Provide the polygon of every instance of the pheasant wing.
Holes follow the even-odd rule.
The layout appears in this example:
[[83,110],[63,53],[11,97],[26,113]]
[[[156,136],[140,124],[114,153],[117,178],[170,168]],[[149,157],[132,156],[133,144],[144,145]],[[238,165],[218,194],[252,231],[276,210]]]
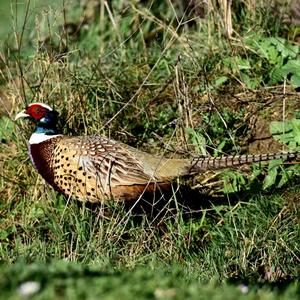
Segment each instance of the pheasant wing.
[[61,140],[55,150],[56,161],[54,161],[55,179],[55,184],[60,191],[67,195],[74,195],[81,199],[86,195],[90,198],[103,198],[103,195],[112,195],[112,189],[121,186],[144,185],[150,182],[155,182],[155,179],[143,169],[141,163],[129,149],[112,140],[96,136],[89,137],[69,137]]

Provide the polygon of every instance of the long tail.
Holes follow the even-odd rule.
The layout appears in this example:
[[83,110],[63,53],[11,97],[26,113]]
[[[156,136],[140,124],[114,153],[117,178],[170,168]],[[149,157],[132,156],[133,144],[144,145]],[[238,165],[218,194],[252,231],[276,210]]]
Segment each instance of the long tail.
[[216,170],[220,169],[233,167],[258,162],[268,161],[281,159],[286,160],[291,160],[295,159],[300,158],[300,151],[296,151],[294,152],[278,153],[260,154],[256,154],[240,155],[232,156],[210,157],[204,157],[202,156],[194,158],[191,162],[191,165],[189,170],[189,174],[204,172],[210,170]]

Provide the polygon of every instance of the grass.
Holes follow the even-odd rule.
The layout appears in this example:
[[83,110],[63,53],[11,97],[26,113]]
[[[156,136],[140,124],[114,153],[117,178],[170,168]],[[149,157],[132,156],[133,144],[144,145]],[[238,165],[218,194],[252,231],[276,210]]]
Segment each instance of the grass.
[[[294,118],[299,105],[297,70],[288,68],[299,56],[299,48],[289,35],[289,25],[283,22],[281,15],[289,13],[287,5],[278,6],[281,12],[265,6],[263,1],[236,2],[232,7],[233,39],[228,38],[224,18],[215,1],[210,2],[214,9],[186,7],[182,1],[163,2],[153,1],[131,4],[122,1],[102,2],[97,9],[66,5],[64,12],[50,9],[36,12],[35,20],[25,18],[25,25],[35,23],[35,27],[21,26],[15,33],[15,40],[2,44],[1,54],[0,165],[0,286],[2,299],[20,299],[25,297],[20,290],[22,284],[32,281],[39,285],[39,291],[31,295],[32,299],[58,298],[83,299],[113,299],[120,297],[127,299],[199,299],[241,299],[296,299],[299,293],[299,177],[276,166],[276,178],[264,190],[264,181],[271,174],[265,166],[255,166],[243,172],[226,171],[215,174],[209,173],[187,180],[180,180],[180,184],[191,187],[194,192],[182,200],[176,192],[159,216],[133,213],[122,204],[108,203],[106,207],[81,204],[74,200],[68,201],[53,191],[35,172],[28,157],[26,144],[32,128],[24,123],[15,125],[12,119],[16,112],[32,101],[46,102],[61,111],[61,127],[66,135],[102,134],[152,153],[176,154],[181,157],[189,157],[193,154],[245,153],[257,148],[272,152],[282,148],[270,138],[260,142],[257,126],[268,126],[271,122]],[[188,201],[198,211],[191,215],[183,207]],[[280,176],[288,179],[279,189]],[[270,38],[283,41],[280,45]]]
[[[127,299],[194,299],[206,299],[210,298],[215,299],[240,299],[242,284],[238,287],[234,285],[228,285],[225,289],[213,280],[209,284],[203,285],[195,278],[188,277],[178,266],[173,266],[165,270],[154,271],[139,267],[132,271],[125,270],[113,271],[111,269],[102,267],[100,272],[98,266],[89,267],[77,264],[60,262],[49,265],[44,263],[39,265],[28,265],[25,272],[22,264],[18,264],[8,270],[2,270],[8,279],[12,279],[16,275],[24,281],[35,278],[40,281],[43,289],[43,293],[38,294],[33,298],[38,299],[52,298],[77,299],[96,299],[100,297],[107,299],[115,299],[121,297]],[[259,285],[253,286],[247,297],[249,299],[279,299],[291,297],[297,293],[297,288],[296,284],[292,284],[287,287],[281,287],[281,290],[265,286],[261,288]],[[18,285],[13,285],[9,280],[0,283],[6,283],[7,290],[14,291],[18,289]],[[3,296],[7,299],[14,299],[11,292],[6,292]]]
[[[299,237],[299,223],[297,219],[295,203],[290,207],[283,205],[285,198],[278,196],[263,197],[259,196],[248,203],[240,203],[234,207],[227,206],[213,209],[202,221],[185,222],[181,220],[159,225],[122,223],[119,209],[117,215],[109,220],[95,218],[95,213],[88,210],[81,210],[75,205],[68,206],[68,213],[44,210],[49,206],[41,203],[24,212],[26,219],[1,243],[1,258],[7,263],[1,266],[1,277],[0,284],[3,291],[2,298],[16,297],[20,283],[35,281],[41,284],[43,291],[35,297],[62,297],[76,298],[84,297],[92,299],[100,296],[110,298],[122,294],[126,297],[156,298],[159,293],[166,294],[175,299],[184,297],[197,298],[201,292],[203,299],[210,297],[217,299],[221,296],[238,298],[243,296],[239,285],[243,284],[249,288],[248,299],[255,298],[264,299],[296,296],[299,287],[295,281],[298,270],[296,241]],[[10,220],[11,224],[17,227],[17,220]]]

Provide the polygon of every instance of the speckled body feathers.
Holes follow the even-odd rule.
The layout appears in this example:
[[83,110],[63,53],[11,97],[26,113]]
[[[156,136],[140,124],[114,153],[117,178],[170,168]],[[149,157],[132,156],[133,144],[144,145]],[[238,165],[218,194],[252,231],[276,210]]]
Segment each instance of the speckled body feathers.
[[291,159],[297,157],[296,153],[285,153],[254,155],[246,155],[215,157],[198,157],[192,160],[182,159],[163,158],[146,153],[119,142],[99,136],[77,137],[58,136],[38,144],[30,145],[31,158],[37,170],[55,189],[68,197],[73,196],[82,201],[102,202],[109,198],[114,198],[118,200],[129,200],[136,199],[145,192],[152,192],[158,189],[167,190],[172,180],[179,176],[189,175],[210,170],[215,170],[255,162],[277,159]]
[[97,136],[83,137],[65,137],[57,137],[41,143],[30,146],[31,155],[34,165],[38,171],[45,179],[50,184],[56,189],[67,196],[75,196],[80,200],[84,201],[97,202],[109,198],[114,197],[121,200],[127,200],[136,198],[146,190],[153,190],[159,187],[163,189],[170,184],[165,182],[175,177],[175,175],[165,176],[161,174],[162,166],[171,159],[162,159],[158,158],[116,141]]

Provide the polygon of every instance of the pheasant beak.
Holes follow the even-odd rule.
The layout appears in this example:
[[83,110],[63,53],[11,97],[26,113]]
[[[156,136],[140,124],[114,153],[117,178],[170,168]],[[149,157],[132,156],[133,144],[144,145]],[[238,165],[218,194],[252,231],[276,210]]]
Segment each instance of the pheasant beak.
[[21,118],[29,118],[30,117],[29,113],[28,115],[24,109],[23,111],[19,112],[15,117],[15,121]]

